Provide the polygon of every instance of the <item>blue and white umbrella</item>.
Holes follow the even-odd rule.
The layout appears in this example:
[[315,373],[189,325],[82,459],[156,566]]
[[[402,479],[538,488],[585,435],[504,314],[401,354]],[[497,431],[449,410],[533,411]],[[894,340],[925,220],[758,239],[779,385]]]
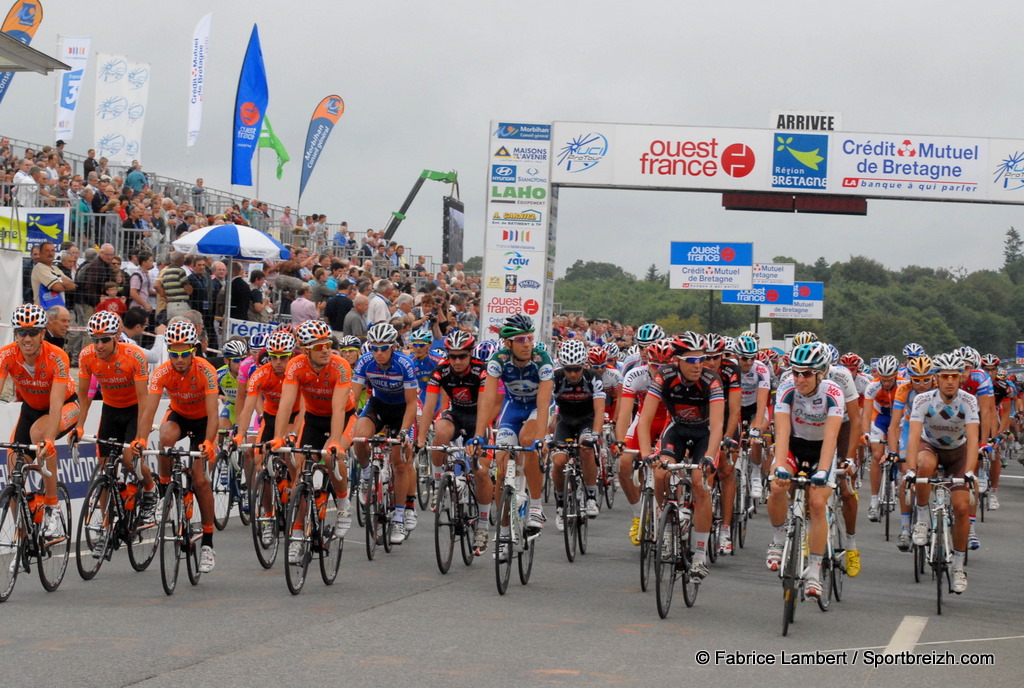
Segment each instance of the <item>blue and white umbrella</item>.
[[185,253],[212,256],[222,256],[238,260],[260,261],[269,260],[287,260],[291,253],[278,241],[258,229],[242,225],[225,224],[210,226],[184,235],[172,243],[176,249]]

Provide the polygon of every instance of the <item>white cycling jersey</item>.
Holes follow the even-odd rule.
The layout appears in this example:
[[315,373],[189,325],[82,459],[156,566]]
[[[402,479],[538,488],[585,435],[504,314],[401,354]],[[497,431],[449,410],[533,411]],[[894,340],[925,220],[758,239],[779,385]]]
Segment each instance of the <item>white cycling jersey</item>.
[[820,441],[824,440],[825,424],[829,417],[842,417],[845,410],[844,391],[834,382],[828,379],[823,379],[814,393],[809,396],[804,396],[797,391],[791,375],[780,384],[777,392],[775,408],[776,422],[778,422],[778,414],[789,414],[793,436],[810,441]]
[[938,389],[919,393],[914,399],[911,414],[911,422],[916,421],[923,423],[921,438],[938,449],[954,449],[966,443],[966,425],[971,424],[980,424],[977,397],[962,390],[957,390],[957,394],[950,403],[945,403]]
[[771,373],[768,367],[761,361],[755,360],[747,373],[743,373],[741,367],[740,374],[741,391],[742,397],[741,406],[749,406],[756,405],[758,390],[763,389],[771,390]]

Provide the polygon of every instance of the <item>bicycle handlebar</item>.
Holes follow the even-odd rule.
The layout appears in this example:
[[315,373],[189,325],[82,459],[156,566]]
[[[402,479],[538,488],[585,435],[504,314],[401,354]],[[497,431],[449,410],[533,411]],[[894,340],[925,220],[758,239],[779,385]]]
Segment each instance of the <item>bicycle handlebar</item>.
[[353,438],[353,443],[381,444],[402,445],[402,440],[398,438],[373,436],[371,437],[357,437]]
[[[0,449],[4,449],[16,452],[22,454],[27,459],[29,458],[27,452],[35,452],[39,450],[36,445],[21,443],[11,443],[0,443]],[[28,468],[32,468],[38,470],[46,477],[51,477],[52,473],[48,470],[44,464],[26,460],[24,466]]]

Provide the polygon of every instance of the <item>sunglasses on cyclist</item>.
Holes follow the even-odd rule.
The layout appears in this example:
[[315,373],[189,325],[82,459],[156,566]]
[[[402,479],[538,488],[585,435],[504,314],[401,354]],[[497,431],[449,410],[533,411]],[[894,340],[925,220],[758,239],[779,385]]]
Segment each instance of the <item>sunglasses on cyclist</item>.
[[892,376],[881,376],[879,377],[880,381],[885,382],[889,382],[897,380],[895,375]]
[[918,384],[929,383],[932,381],[932,377],[911,377],[910,379],[912,383]]
[[112,336],[95,337],[94,336],[90,339],[95,343],[106,344],[110,342],[116,338]]
[[20,328],[15,330],[15,336],[19,338],[24,337],[34,337],[40,334],[43,330],[40,328]]
[[428,346],[428,343],[416,342],[412,344],[413,349],[414,348],[424,348]]
[[245,361],[245,357],[228,357],[224,359],[230,363],[235,363],[240,364],[244,359]]
[[340,350],[342,353],[359,352],[359,348],[357,347],[345,347]]
[[169,350],[167,351],[169,358],[174,359],[191,357],[195,349],[191,348],[186,350],[180,351]]
[[271,358],[280,359],[289,358],[293,355],[292,352],[278,353],[272,353],[268,352],[268,356]]
[[320,342],[304,347],[313,351],[320,351],[329,350],[332,346],[330,342]]
[[567,373],[581,373],[583,370],[583,366],[563,366],[563,370]]
[[739,360],[744,361],[748,361],[748,362],[756,360],[756,356],[739,356]]
[[948,373],[938,373],[938,377],[941,379],[951,380],[954,379],[960,379],[961,374],[956,372],[950,372]]
[[533,336],[529,335],[521,335],[510,338],[513,343],[518,344],[532,343],[534,340]]
[[706,357],[702,355],[698,356],[679,356],[678,360],[688,364],[699,364],[703,362]]
[[369,347],[372,352],[386,352],[392,349],[392,345],[372,345]]
[[795,377],[804,378],[808,377],[812,377],[816,375],[816,371],[808,369],[799,370],[793,369],[791,374]]
[[706,361],[707,360],[715,360],[723,358],[724,354],[720,353],[716,353],[718,354],[710,354],[705,356]]
[[470,358],[470,354],[464,353],[462,354],[448,354],[448,358],[451,360],[462,360]]

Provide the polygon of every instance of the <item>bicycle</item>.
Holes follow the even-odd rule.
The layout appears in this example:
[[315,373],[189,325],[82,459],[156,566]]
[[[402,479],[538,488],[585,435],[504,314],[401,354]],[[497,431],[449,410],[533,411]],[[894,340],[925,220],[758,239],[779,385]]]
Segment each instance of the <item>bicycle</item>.
[[[919,477],[914,479],[914,484],[928,484],[932,486],[929,504],[931,523],[928,544],[928,554],[927,561],[931,569],[932,577],[936,584],[936,594],[937,614],[942,615],[942,600],[944,587],[948,593],[952,593],[952,580],[950,568],[953,552],[952,541],[953,515],[951,507],[951,486],[960,485],[968,485],[972,506],[975,502],[974,493],[966,478],[923,478]],[[907,490],[908,495],[914,491]]]
[[797,602],[804,597],[803,587],[806,580],[806,563],[807,559],[806,546],[807,537],[806,528],[806,489],[810,482],[810,478],[802,472],[790,479],[794,487],[794,493],[790,503],[789,514],[786,525],[786,536],[779,575],[783,585],[784,596],[783,636],[788,635],[789,625],[794,622]]
[[465,453],[462,444],[456,444],[424,447],[424,452],[437,451],[446,453],[441,480],[437,490],[434,533],[436,559],[439,570],[444,574],[448,573],[453,557],[455,540],[459,538],[461,555],[465,565],[470,566],[475,560],[473,542],[479,518],[479,509],[475,492],[475,484],[472,459]]
[[656,525],[657,517],[657,509],[654,491],[654,476],[653,463],[658,457],[641,459],[637,450],[625,449],[624,453],[636,455],[633,462],[633,482],[641,485],[639,538],[640,542],[640,582],[643,593],[648,590],[651,571],[653,563],[653,555],[657,537]]
[[994,453],[993,446],[986,444],[979,448],[979,456],[976,487],[977,510],[978,516],[981,522],[985,521],[985,515],[989,508],[989,495],[991,468],[991,464]]
[[361,488],[366,494],[366,501],[363,506],[366,554],[369,561],[374,559],[378,545],[381,545],[386,553],[391,553],[393,546],[390,537],[390,527],[395,504],[393,473],[390,458],[391,446],[402,444],[402,440],[395,438],[376,435],[368,438],[355,438],[354,442],[366,442],[370,447],[370,462],[371,476]]
[[598,500],[599,505],[602,497],[607,508],[612,509],[618,489],[618,484],[616,478],[617,462],[611,451],[616,442],[615,427],[614,423],[606,422],[603,427],[602,433],[597,456],[598,462],[598,472],[597,485],[599,493]]
[[278,555],[281,534],[286,530],[286,508],[291,488],[290,474],[286,463],[278,455],[266,452],[267,446],[259,444],[246,444],[239,447],[244,450],[259,449],[267,455],[266,463],[253,478],[250,499],[250,508],[253,515],[250,523],[254,546],[258,560],[263,568],[268,569],[272,568]]
[[[692,533],[693,503],[692,488],[688,471],[700,468],[700,464],[686,463],[668,463],[662,467],[669,472],[667,490],[658,530],[658,538],[655,548],[655,581],[657,610],[661,619],[667,618],[671,603],[676,580],[680,578],[685,605],[690,608],[695,604],[699,590],[700,578],[693,577],[690,572],[693,556],[691,539]],[[704,487],[708,488],[705,474]],[[688,473],[681,476],[683,470]]]
[[71,444],[73,460],[82,462],[79,452],[80,442],[94,443],[108,448],[109,453],[103,467],[97,470],[90,483],[85,496],[76,529],[76,563],[79,574],[84,581],[93,579],[105,561],[110,560],[114,551],[125,545],[128,550],[128,558],[133,569],[140,572],[146,570],[154,558],[158,547],[156,535],[157,522],[142,522],[139,505],[142,495],[142,461],[134,461],[134,470],[129,470],[123,458],[123,452],[131,447],[129,443],[92,436],[84,436]]
[[[313,554],[318,554],[321,577],[325,585],[331,585],[336,581],[345,540],[337,535],[338,500],[327,468],[316,458],[329,456],[333,453],[326,449],[318,450],[308,446],[298,447],[282,447],[273,451],[279,454],[291,454],[293,464],[297,466],[296,455],[304,456],[300,474],[292,486],[288,503],[285,531],[286,557],[285,576],[288,589],[295,596],[302,590]],[[341,479],[336,456],[332,470],[336,478]]]
[[240,463],[240,449],[235,443],[232,430],[220,429],[218,433],[218,451],[212,470],[211,488],[214,496],[214,524],[217,530],[224,530],[228,522],[232,507],[237,503],[239,507],[239,517],[243,525],[248,526],[251,520],[247,477]]
[[826,519],[828,527],[825,549],[822,559],[821,572],[822,593],[817,599],[818,606],[823,611],[828,611],[832,597],[837,601],[841,601],[845,572],[845,550],[843,544],[844,524],[840,489],[838,485],[832,491],[826,503]]
[[577,547],[580,554],[586,554],[588,527],[588,517],[586,511],[586,491],[579,452],[581,447],[574,439],[568,438],[563,442],[551,445],[549,450],[566,454],[567,458],[564,468],[564,490],[562,514],[563,522],[563,536],[566,555],[569,562],[575,562]]
[[[553,482],[552,473],[553,467],[549,452],[543,451],[538,453],[538,459],[542,476],[542,493],[544,504],[550,503],[553,491]],[[549,435],[544,440],[545,447],[553,440],[553,436]],[[495,513],[492,509],[491,525],[494,525]]]
[[56,591],[64,578],[70,553],[70,536],[71,518],[69,493],[63,482],[57,482],[58,504],[55,508],[61,532],[49,538],[45,534],[43,525],[45,512],[44,495],[37,489],[33,489],[31,473],[39,473],[46,477],[53,475],[43,464],[29,463],[27,452],[38,450],[35,445],[18,443],[0,443],[0,449],[16,453],[16,459],[6,487],[0,493],[0,602],[5,602],[13,591],[19,571],[31,572],[30,559],[36,559],[41,585],[49,592]]
[[732,520],[730,528],[730,538],[733,544],[732,555],[736,555],[736,549],[744,547],[750,510],[749,470],[750,462],[750,441],[746,435],[745,427],[741,439],[739,454],[734,466],[734,472],[735,492],[733,501]]
[[184,459],[200,458],[203,453],[175,447],[166,447],[162,449],[143,450],[143,456],[165,456],[172,460],[170,481],[164,485],[164,501],[158,528],[160,548],[161,580],[165,594],[170,595],[174,593],[182,559],[186,560],[186,569],[190,583],[194,586],[198,584],[200,578],[199,563],[201,548],[202,528],[192,521],[195,507],[195,496],[190,473],[185,465]]
[[709,489],[709,496],[711,503],[712,522],[707,545],[707,557],[709,562],[716,563],[719,555],[719,548],[721,540],[721,533],[724,526],[724,519],[722,499],[721,476],[716,476],[714,483]]
[[879,497],[880,518],[884,521],[885,540],[889,542],[891,514],[896,510],[898,500],[897,496],[900,474],[897,464],[905,463],[905,459],[900,459],[896,453],[888,452],[880,464],[882,479]]
[[[483,445],[482,449],[509,454],[506,464],[503,481],[498,496],[496,521],[500,524],[496,529],[494,543],[495,578],[499,594],[504,595],[507,591],[513,554],[517,556],[519,577],[522,585],[528,584],[532,570],[535,548],[534,542],[541,531],[525,527],[529,505],[525,484],[525,477],[518,465],[518,452],[536,451],[533,446],[505,445]],[[495,460],[494,469],[497,476],[498,464]]]
[[416,475],[416,491],[419,507],[421,511],[426,511],[429,507],[431,503],[434,490],[434,485],[432,471],[432,465],[427,454],[421,452],[416,455],[414,459],[414,467]]

